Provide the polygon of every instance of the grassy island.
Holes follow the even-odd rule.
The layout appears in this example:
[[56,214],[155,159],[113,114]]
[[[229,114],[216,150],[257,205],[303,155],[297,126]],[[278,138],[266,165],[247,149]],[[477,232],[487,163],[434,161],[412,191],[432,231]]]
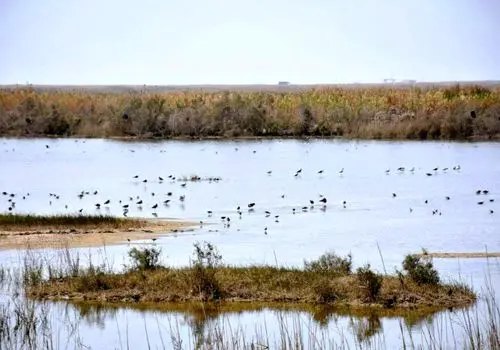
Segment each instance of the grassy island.
[[352,256],[341,257],[329,252],[312,261],[305,261],[303,268],[264,266],[229,266],[222,264],[222,258],[213,245],[207,242],[203,245],[196,243],[194,256],[189,267],[176,268],[163,266],[159,263],[160,250],[154,247],[141,249],[133,248],[128,252],[133,264],[126,271],[118,273],[103,270],[94,266],[84,269],[72,269],[72,274],[52,272],[47,280],[35,276],[27,288],[27,293],[30,297],[55,300],[94,301],[116,303],[186,303],[196,302],[251,303],[283,303],[318,304],[352,308],[399,309],[442,308],[466,306],[474,302],[477,296],[467,287],[456,283],[450,284],[442,283],[431,261],[423,259],[415,255],[408,255],[403,262],[403,270],[392,276],[378,274],[368,264],[352,272]]

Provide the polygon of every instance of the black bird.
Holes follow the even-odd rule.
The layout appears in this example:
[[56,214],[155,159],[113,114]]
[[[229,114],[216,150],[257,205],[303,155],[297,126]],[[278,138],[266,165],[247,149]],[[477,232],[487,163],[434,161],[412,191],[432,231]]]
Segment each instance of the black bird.
[[392,197],[395,198],[397,196],[396,193],[392,193]]
[[185,195],[181,195],[179,198],[179,199],[182,203],[185,199]]
[[489,192],[490,191],[486,190],[481,191],[484,193],[482,194],[486,194],[485,195],[489,193]]
[[489,199],[489,202],[494,202],[494,199]]
[[309,200],[310,204],[313,205],[314,205],[314,201],[313,200]]
[[102,206],[98,203],[94,205],[97,207],[95,208],[100,209],[100,206]]
[[92,193],[95,195],[99,194],[98,193],[98,191],[96,190]]
[[272,173],[272,171],[270,170],[266,172],[268,173],[266,174],[271,175]]
[[157,239],[158,238],[152,238],[152,240],[154,243]]
[[297,169],[296,174],[300,174],[302,172],[302,168],[298,170]]
[[163,203],[164,205],[168,205],[170,201],[171,200],[165,200]]
[[45,146],[48,150],[49,146],[49,145],[45,145]]
[[437,171],[438,171],[439,168],[437,167],[432,170]]
[[425,200],[424,203],[427,204],[428,204],[428,200]]
[[135,203],[138,205],[140,205],[144,203],[142,202],[144,201],[140,200],[139,201]]
[[482,201],[477,202],[478,205],[482,205],[485,203]]
[[140,176],[136,175],[132,178],[136,179]]
[[432,173],[426,173],[427,176],[432,176]]
[[126,209],[130,206],[127,204],[126,204],[122,206],[125,210]]
[[323,203],[327,203],[327,200],[324,196],[323,198],[319,200],[319,201]]
[[208,212],[207,210],[207,213],[210,217],[213,213],[213,212],[209,210]]
[[162,181],[165,180],[161,177],[157,178],[160,180],[158,181]]
[[447,199],[445,200],[450,200],[450,197],[448,196],[444,197]]
[[238,212],[240,210],[240,206],[238,206],[237,209]]
[[489,211],[491,215],[492,214],[495,212],[492,210]]
[[253,208],[255,205],[255,203],[251,202],[253,203],[249,203],[248,206],[248,208]]
[[320,170],[319,172],[318,170],[318,174],[323,174],[324,170]]
[[168,192],[167,195],[168,196],[172,196],[172,192]]
[[147,183],[147,179],[145,179],[141,182],[146,183]]
[[155,209],[158,207],[158,204],[155,204],[150,208]]
[[476,195],[480,195],[481,194],[481,190],[476,190]]
[[105,201],[104,204],[105,205],[106,205],[110,204],[110,200],[109,199]]

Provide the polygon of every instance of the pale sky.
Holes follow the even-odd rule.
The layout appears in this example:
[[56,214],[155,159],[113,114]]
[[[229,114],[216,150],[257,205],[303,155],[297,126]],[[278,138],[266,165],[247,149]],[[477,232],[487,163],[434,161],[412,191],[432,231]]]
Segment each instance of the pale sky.
[[182,84],[274,84],[281,80],[299,84],[316,83],[380,82],[385,78],[414,79],[421,81],[500,80],[500,0],[218,0],[0,0],[0,84],[138,84],[159,85]]

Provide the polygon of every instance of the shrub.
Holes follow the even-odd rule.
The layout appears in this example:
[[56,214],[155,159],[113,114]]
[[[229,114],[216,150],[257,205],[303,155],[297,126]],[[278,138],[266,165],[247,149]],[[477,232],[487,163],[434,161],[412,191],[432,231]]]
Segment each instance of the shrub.
[[156,269],[160,267],[159,260],[159,256],[161,253],[161,249],[153,248],[145,248],[141,249],[133,248],[129,250],[128,255],[130,258],[135,269],[143,271],[144,270],[151,270]]
[[313,272],[326,273],[332,273],[342,275],[346,275],[351,273],[352,263],[352,258],[351,253],[344,257],[340,257],[333,252],[327,252],[322,255],[316,260],[308,261],[304,261],[305,270]]
[[357,269],[357,278],[363,291],[365,299],[371,301],[375,301],[379,294],[382,284],[382,277],[375,272],[371,270],[370,263],[364,266]]
[[407,255],[403,262],[403,269],[412,280],[419,285],[424,284],[434,285],[438,284],[440,280],[439,275],[437,271],[433,266],[432,260],[428,259],[425,263],[418,255]]
[[322,304],[331,303],[337,300],[340,296],[338,291],[330,284],[328,279],[325,279],[314,284],[312,288],[316,298],[316,302]]
[[197,241],[194,245],[194,257],[191,261],[192,265],[191,276],[192,290],[198,292],[203,301],[220,299],[221,295],[221,291],[216,276],[217,267],[220,267],[222,261],[222,257],[215,246],[210,243],[206,242],[202,245]]

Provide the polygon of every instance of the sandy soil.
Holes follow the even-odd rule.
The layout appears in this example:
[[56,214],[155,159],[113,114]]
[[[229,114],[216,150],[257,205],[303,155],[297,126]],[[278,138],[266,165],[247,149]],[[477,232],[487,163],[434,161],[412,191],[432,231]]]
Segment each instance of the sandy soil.
[[73,228],[46,228],[42,227],[36,228],[4,231],[0,230],[0,250],[15,249],[59,248],[64,247],[87,247],[127,243],[130,241],[152,239],[189,230],[193,223],[176,221],[151,220],[147,220],[138,228],[123,228],[115,229],[106,227],[104,228],[87,228],[83,227]]
[[416,254],[421,257],[442,258],[496,258],[500,257],[500,252],[462,252],[464,253],[456,252],[431,252],[424,254],[425,253]]

